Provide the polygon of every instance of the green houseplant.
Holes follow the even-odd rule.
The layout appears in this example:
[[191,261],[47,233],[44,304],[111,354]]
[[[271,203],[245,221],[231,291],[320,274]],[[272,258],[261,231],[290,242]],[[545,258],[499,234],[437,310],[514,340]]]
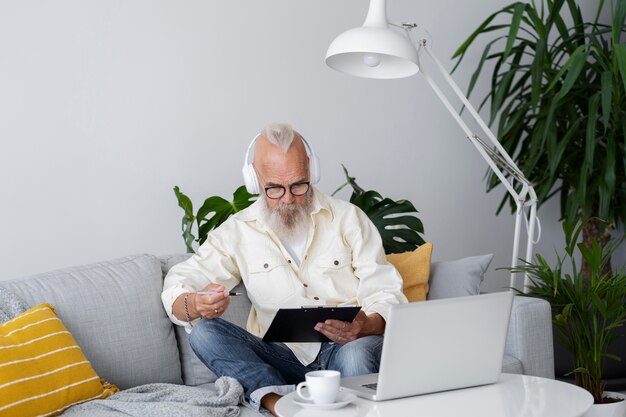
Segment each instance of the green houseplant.
[[[187,253],[195,253],[194,244],[202,245],[206,239],[209,232],[220,225],[231,215],[248,207],[256,200],[257,196],[247,192],[245,186],[239,186],[233,195],[233,201],[229,201],[219,196],[213,196],[206,199],[195,215],[193,211],[193,205],[191,199],[181,191],[179,187],[175,186],[173,190],[177,198],[179,206],[184,212],[181,224],[182,236],[186,246]],[[198,236],[197,238],[193,235],[194,223]]]
[[[562,217],[571,221],[576,218],[598,218],[604,221],[586,221],[582,239],[590,248],[592,238],[604,245],[610,237],[610,229],[626,219],[626,46],[624,42],[626,2],[621,0],[607,2],[600,0],[592,19],[584,19],[577,0],[533,0],[529,2],[515,2],[489,16],[463,43],[454,54],[460,64],[469,48],[479,36],[489,38],[471,79],[468,96],[474,88],[482,72],[491,71],[491,88],[481,105],[490,104],[490,125],[499,118],[497,129],[502,145],[537,189],[539,205],[556,195],[560,198]],[[500,181],[493,175],[488,174],[488,192],[496,187]],[[604,9],[610,3],[610,24],[601,23],[601,18],[608,14]],[[498,212],[510,197],[504,196]]]
[[386,254],[401,253],[412,250],[425,243],[421,235],[424,231],[423,225],[420,219],[415,216],[418,211],[410,201],[404,199],[396,201],[389,198],[384,198],[377,192],[373,190],[366,191],[357,184],[355,177],[351,177],[346,168],[342,165],[347,181],[332,193],[332,197],[349,184],[353,190],[349,201],[364,211],[377,228],[381,236]]
[[[570,222],[564,221],[563,228],[566,238],[565,255],[557,257],[556,266],[552,267],[541,255],[537,254],[534,262],[527,262],[510,270],[528,273],[531,283],[527,294],[520,294],[546,299],[550,303],[553,314],[553,324],[557,332],[556,341],[573,354],[575,367],[573,371],[576,384],[587,390],[593,395],[595,403],[612,402],[603,396],[604,388],[602,365],[605,360],[622,360],[606,350],[618,337],[616,330],[623,326],[626,321],[626,268],[622,267],[616,272],[607,273],[603,265],[610,261],[611,255],[624,239],[612,239],[603,246],[593,239],[590,247],[577,241],[585,222]],[[589,279],[585,278],[578,267],[575,256],[576,249],[587,263],[591,274]],[[564,272],[567,261],[572,272]]]
[[[418,211],[411,202],[404,200],[395,201],[388,198],[384,198],[377,192],[372,190],[366,191],[356,184],[354,177],[350,177],[347,170],[343,166],[347,181],[332,194],[334,195],[348,184],[354,189],[349,201],[362,209],[372,221],[380,232],[386,254],[393,253],[399,253],[412,250],[425,242],[421,235],[424,231],[422,222],[415,215]],[[218,196],[213,196],[206,199],[195,215],[193,211],[193,205],[191,199],[181,191],[179,187],[175,185],[174,190],[179,206],[184,212],[181,224],[182,234],[188,253],[195,253],[194,244],[201,245],[206,239],[209,232],[220,225],[231,215],[251,205],[256,199],[258,195],[249,194],[244,186],[240,186],[233,195],[233,202]],[[198,237],[194,236],[193,231],[195,227]]]

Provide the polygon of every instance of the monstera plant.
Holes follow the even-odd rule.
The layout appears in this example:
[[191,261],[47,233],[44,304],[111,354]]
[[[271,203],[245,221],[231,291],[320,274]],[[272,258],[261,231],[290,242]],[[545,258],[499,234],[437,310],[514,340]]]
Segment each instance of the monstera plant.
[[424,232],[422,221],[414,215],[419,212],[409,200],[394,201],[389,198],[384,198],[377,192],[373,190],[366,191],[355,182],[355,177],[350,177],[346,168],[342,165],[347,181],[334,192],[333,196],[347,185],[351,186],[353,190],[349,201],[364,211],[377,228],[382,238],[385,254],[398,253],[410,251],[426,242],[421,236]]
[[[424,243],[422,235],[424,231],[422,222],[414,215],[418,212],[412,203],[406,200],[394,201],[388,198],[384,198],[377,192],[372,190],[366,191],[356,184],[354,177],[350,177],[345,167],[343,167],[347,181],[335,191],[333,195],[349,184],[354,190],[350,198],[350,202],[361,208],[372,221],[377,228],[381,235],[386,254],[409,251]],[[209,232],[224,222],[229,216],[250,206],[258,196],[248,193],[245,186],[240,186],[233,195],[233,202],[218,196],[213,196],[206,199],[196,214],[193,213],[193,205],[191,199],[182,192],[179,187],[175,185],[174,190],[179,206],[184,212],[181,225],[182,235],[188,253],[195,253],[194,244],[201,245],[207,238]],[[194,224],[197,231],[197,237],[193,235]]]
[[[201,246],[207,238],[209,232],[220,225],[231,215],[248,207],[256,200],[257,196],[247,192],[245,186],[241,186],[233,193],[233,201],[229,201],[219,196],[213,196],[206,199],[195,216],[193,212],[193,205],[190,198],[180,191],[179,187],[175,185],[174,190],[179,206],[184,212],[181,225],[182,232],[182,236],[186,245],[187,253],[194,253],[194,242]],[[198,237],[196,238],[193,234],[194,222],[196,226]]]

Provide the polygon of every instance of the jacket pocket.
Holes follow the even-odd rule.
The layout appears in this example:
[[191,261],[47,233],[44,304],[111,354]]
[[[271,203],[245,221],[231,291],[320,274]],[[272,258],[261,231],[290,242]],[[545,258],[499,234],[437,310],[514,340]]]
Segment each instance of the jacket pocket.
[[317,279],[323,287],[327,289],[329,298],[335,298],[348,300],[356,297],[359,281],[354,274],[351,255],[348,251],[335,251],[324,254],[317,259],[315,263],[315,267],[312,273],[312,279]]
[[273,306],[277,305],[287,300],[294,295],[296,288],[295,282],[296,278],[290,266],[285,259],[270,256],[258,260],[249,264],[249,274],[246,286],[249,296],[252,300],[260,305]]

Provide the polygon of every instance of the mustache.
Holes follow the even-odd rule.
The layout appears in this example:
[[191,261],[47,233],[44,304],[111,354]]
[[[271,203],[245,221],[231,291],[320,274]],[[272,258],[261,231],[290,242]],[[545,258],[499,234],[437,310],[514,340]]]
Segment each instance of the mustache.
[[296,212],[302,208],[302,207],[294,203],[279,203],[274,209],[275,211],[287,214],[287,213],[291,213]]
[[284,225],[288,227],[292,227],[296,224],[300,217],[303,217],[305,213],[305,209],[297,204],[289,203],[282,203],[273,208],[274,212],[282,218]]
[[308,194],[304,205],[293,202],[291,203],[280,202],[270,209],[268,204],[268,200],[265,200],[265,204],[263,205],[264,217],[274,231],[278,233],[285,233],[289,234],[305,224],[307,217],[311,210],[312,200],[312,194]]

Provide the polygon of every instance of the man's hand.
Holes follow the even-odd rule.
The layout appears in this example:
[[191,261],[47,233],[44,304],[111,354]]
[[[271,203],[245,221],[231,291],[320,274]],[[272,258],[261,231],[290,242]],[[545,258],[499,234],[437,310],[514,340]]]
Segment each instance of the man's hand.
[[197,317],[199,316],[208,319],[212,319],[219,318],[225,312],[229,305],[230,301],[230,297],[223,286],[215,284],[209,284],[201,290],[204,291],[218,291],[218,294],[206,295],[193,294],[193,304],[190,306],[193,311],[193,315]]
[[326,336],[332,341],[341,344],[345,344],[364,336],[383,334],[385,326],[385,320],[377,313],[370,315],[366,315],[364,311],[360,310],[352,322],[347,322],[336,320],[327,320],[323,323],[317,323],[315,329]]

